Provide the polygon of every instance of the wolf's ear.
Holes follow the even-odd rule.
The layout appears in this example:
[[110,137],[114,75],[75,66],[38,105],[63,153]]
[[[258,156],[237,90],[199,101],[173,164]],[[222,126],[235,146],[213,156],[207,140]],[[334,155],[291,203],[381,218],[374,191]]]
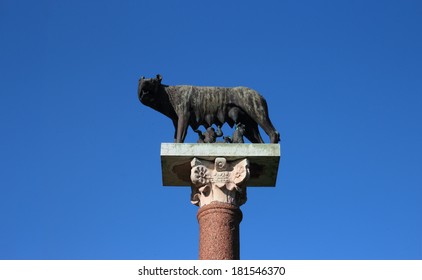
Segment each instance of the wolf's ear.
[[156,78],[157,79],[160,84],[162,80],[162,77],[159,73],[158,75],[157,73]]

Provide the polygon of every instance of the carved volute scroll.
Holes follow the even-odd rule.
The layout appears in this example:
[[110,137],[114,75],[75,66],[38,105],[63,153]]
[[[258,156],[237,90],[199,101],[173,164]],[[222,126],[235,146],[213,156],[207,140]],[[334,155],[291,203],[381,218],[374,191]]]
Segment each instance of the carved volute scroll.
[[215,159],[215,161],[210,161],[194,158],[191,162],[191,174],[192,188],[191,201],[192,203],[201,207],[215,201],[232,204],[232,205],[239,206],[246,202],[246,183],[249,178],[249,164],[247,159],[238,160],[229,162],[224,158],[220,157]]

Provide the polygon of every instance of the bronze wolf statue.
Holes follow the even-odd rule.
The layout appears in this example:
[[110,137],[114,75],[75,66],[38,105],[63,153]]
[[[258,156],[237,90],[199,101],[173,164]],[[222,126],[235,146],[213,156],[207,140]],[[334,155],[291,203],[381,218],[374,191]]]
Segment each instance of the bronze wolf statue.
[[177,86],[170,86],[161,84],[162,78],[160,74],[154,78],[148,79],[141,77],[138,83],[138,97],[141,103],[154,109],[170,118],[173,122],[175,128],[174,139],[176,143],[183,143],[187,133],[188,126],[191,126],[193,130],[197,130],[199,126],[210,127],[214,124],[218,126],[228,123],[230,127],[242,124],[245,128],[244,136],[253,143],[264,143],[258,129],[258,125],[269,135],[271,143],[278,143],[280,139],[279,133],[276,131],[269,118],[266,100],[257,92],[251,89],[244,87],[235,87],[231,88],[223,87],[210,87],[183,85]]

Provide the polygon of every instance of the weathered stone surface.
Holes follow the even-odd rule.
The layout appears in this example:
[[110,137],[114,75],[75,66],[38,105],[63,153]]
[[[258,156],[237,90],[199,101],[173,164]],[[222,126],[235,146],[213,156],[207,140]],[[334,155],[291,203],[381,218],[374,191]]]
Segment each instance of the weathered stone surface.
[[191,186],[191,162],[194,157],[200,160],[214,161],[217,157],[224,157],[228,162],[247,158],[249,162],[250,177],[247,184],[248,187],[253,186],[259,187],[266,186],[275,186],[276,182],[280,157],[280,148],[279,144],[226,144],[222,143],[204,144],[189,144],[167,143],[161,143],[161,158],[163,186]]
[[239,208],[246,200],[246,186],[275,186],[280,158],[280,146],[276,144],[234,144],[216,143],[208,144],[204,143],[198,144],[162,143],[161,148],[161,157],[163,185],[168,186],[192,186],[191,201],[200,207],[197,216],[200,229],[199,252],[199,259],[206,260],[235,260],[240,258],[239,226],[242,219],[242,213]]
[[199,242],[199,260],[236,260],[240,259],[239,225],[242,219],[242,212],[238,207],[227,203],[214,202],[203,207],[199,208],[197,215],[200,233]]
[[246,202],[246,183],[249,177],[248,159],[245,159],[229,162],[224,158],[219,157],[213,161],[199,160],[195,157],[191,162],[191,175],[192,187],[191,202],[197,206],[202,207],[216,201],[231,204],[236,206],[240,206]]

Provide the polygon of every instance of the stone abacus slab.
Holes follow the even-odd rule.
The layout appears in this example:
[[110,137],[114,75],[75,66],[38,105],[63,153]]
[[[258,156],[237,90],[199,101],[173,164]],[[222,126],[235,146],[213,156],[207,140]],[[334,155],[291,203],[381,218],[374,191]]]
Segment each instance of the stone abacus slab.
[[280,159],[280,144],[256,144],[214,143],[210,144],[202,143],[198,144],[184,143],[161,143],[161,150],[162,179],[164,186],[190,186],[191,182],[190,178],[191,162],[193,158],[195,158],[212,161],[219,157],[223,157],[228,161],[237,160],[247,158],[249,162],[250,176],[247,186],[266,187],[275,187]]

